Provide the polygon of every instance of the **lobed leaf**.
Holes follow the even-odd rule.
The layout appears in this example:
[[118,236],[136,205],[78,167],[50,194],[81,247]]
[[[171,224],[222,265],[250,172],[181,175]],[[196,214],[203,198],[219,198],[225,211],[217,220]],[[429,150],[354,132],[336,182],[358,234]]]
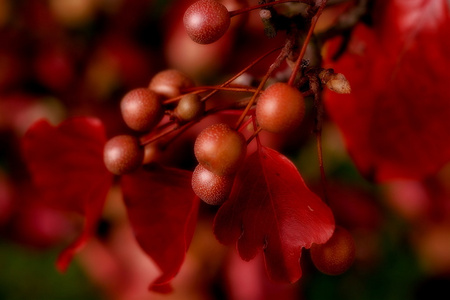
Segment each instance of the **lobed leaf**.
[[157,166],[148,171],[143,170],[122,177],[121,184],[125,202],[130,221],[137,240],[143,250],[151,257],[163,273],[151,284],[150,288],[155,291],[164,292],[170,292],[170,282],[178,272],[183,262],[194,232],[197,218],[197,211],[199,200],[192,191],[191,184],[192,173],[187,171]]
[[[444,0],[429,1],[425,0],[413,1],[394,0],[378,3],[375,9],[374,24],[370,28],[360,23],[354,30],[348,49],[338,61],[329,61],[328,66],[345,75],[352,87],[351,95],[327,94],[326,107],[331,117],[341,129],[349,151],[359,169],[364,175],[377,181],[384,181],[401,178],[421,179],[436,172],[450,160],[450,101],[448,101],[448,84],[450,80],[448,69],[450,65],[450,41],[447,36],[450,31],[450,10],[448,1]],[[340,41],[334,41],[329,48],[329,53],[334,53],[333,49]]]
[[308,189],[293,163],[284,156],[271,148],[262,147],[248,157],[238,174],[229,200],[222,205],[217,214],[214,223],[214,231],[218,240],[223,243],[237,242],[237,249],[242,259],[247,260],[253,259],[260,250],[264,250],[264,256],[266,267],[269,277],[275,281],[288,282],[294,282],[301,277],[300,259],[302,248],[310,248],[313,243],[325,243],[331,236],[334,230],[334,217],[329,207],[322,202],[320,198]]
[[81,249],[95,230],[108,192],[112,183],[112,175],[108,172],[103,163],[103,148],[106,141],[106,137],[102,123],[98,119],[81,117],[66,120],[56,127],[52,126],[45,120],[38,121],[29,128],[22,140],[22,149],[25,160],[32,177],[33,182],[39,192],[35,200],[64,212],[81,214],[86,220],[81,234],[60,254],[57,263],[58,270],[64,271],[68,266],[74,254]]

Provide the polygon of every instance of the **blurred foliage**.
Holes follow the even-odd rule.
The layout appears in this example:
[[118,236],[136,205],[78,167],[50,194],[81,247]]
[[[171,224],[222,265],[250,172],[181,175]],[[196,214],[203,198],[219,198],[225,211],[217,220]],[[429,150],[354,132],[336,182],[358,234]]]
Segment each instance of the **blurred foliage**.
[[67,273],[62,274],[57,271],[54,265],[58,251],[40,251],[24,248],[19,245],[4,241],[0,241],[0,299],[5,300],[22,300],[26,299],[41,300],[59,299],[70,300],[95,300],[102,299],[101,293],[89,281],[76,262],[72,264]]

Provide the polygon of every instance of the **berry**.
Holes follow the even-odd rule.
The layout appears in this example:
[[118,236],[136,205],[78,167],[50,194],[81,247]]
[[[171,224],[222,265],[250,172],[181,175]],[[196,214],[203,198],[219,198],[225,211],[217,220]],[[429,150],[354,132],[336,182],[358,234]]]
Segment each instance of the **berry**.
[[193,173],[192,180],[192,188],[196,195],[206,203],[212,205],[220,205],[227,200],[233,185],[234,177],[232,176],[220,176],[213,173],[209,171],[199,164],[195,169]]
[[260,127],[264,130],[275,133],[288,131],[297,128],[303,119],[305,112],[305,105],[303,96],[300,91],[286,83],[278,82],[268,87],[260,96],[257,101],[256,110],[256,118]]
[[186,31],[192,40],[200,44],[209,44],[214,42],[223,36],[230,26],[230,15],[226,7],[222,4],[214,0],[201,0],[192,4],[185,12],[183,20]]
[[317,269],[323,273],[330,275],[338,275],[344,273],[353,263],[355,256],[355,246],[353,238],[349,232],[345,229],[343,227],[337,226],[331,238],[324,244],[313,244],[310,250],[311,258]]
[[201,98],[196,94],[185,94],[180,100],[177,106],[174,111],[174,115],[182,122],[188,122],[199,118],[203,115],[205,108],[205,103],[201,101]]
[[238,169],[245,157],[247,148],[246,141],[243,135],[237,131],[233,129],[228,125],[224,123],[218,123],[210,126],[204,129],[198,136],[194,145],[194,153],[199,163],[208,170],[220,176],[232,174]]
[[121,175],[136,170],[142,163],[144,155],[144,151],[142,147],[140,147],[138,139],[136,137],[128,135],[119,135],[112,138],[105,144],[104,151],[104,161],[105,165],[110,172],[117,175]]
[[122,99],[120,105],[122,116],[127,126],[136,131],[148,131],[158,124],[162,118],[164,112],[161,101],[161,97],[156,93],[146,88],[139,88],[129,91]]
[[173,69],[168,69],[158,73],[154,75],[149,84],[148,88],[153,91],[165,97],[170,98],[176,97],[181,95],[181,89],[186,88],[193,87],[194,85],[193,81],[189,77],[183,73],[177,70]]

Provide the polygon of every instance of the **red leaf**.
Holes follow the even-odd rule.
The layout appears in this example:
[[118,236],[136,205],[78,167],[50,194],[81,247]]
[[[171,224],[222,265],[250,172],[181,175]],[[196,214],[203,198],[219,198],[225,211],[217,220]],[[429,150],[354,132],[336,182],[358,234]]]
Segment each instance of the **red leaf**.
[[192,191],[191,184],[192,173],[184,170],[166,168],[158,166],[149,171],[142,171],[121,177],[122,190],[130,221],[137,240],[142,248],[155,262],[159,267],[162,273],[150,286],[152,290],[163,292],[170,292],[170,280],[177,274],[183,262],[195,229],[199,200]]
[[330,62],[328,66],[345,75],[351,84],[352,93],[348,95],[329,94],[326,100],[327,111],[343,132],[349,151],[362,173],[380,182],[396,178],[414,178],[419,179],[436,172],[450,159],[450,106],[448,84],[450,80],[450,55],[450,40],[448,36],[450,29],[449,4],[446,0],[427,1],[429,0],[407,1],[382,1],[374,7],[374,25],[371,29],[361,24],[356,27],[346,53],[336,62]]
[[296,168],[287,158],[274,150],[260,146],[260,150],[250,155],[237,175],[236,181],[229,200],[222,205],[215,218],[214,229],[217,239],[223,243],[229,243],[237,241],[237,246],[240,256],[245,260],[253,259],[259,250],[263,248],[266,267],[270,278],[276,281],[289,282],[294,282],[301,277],[300,259],[302,247],[310,248],[312,243],[324,243],[330,238],[334,229],[334,220],[331,210],[313,193],[308,189]]
[[44,120],[39,121],[32,125],[23,137],[22,146],[23,154],[34,182],[39,192],[36,200],[67,213],[78,213],[85,217],[85,222],[83,230],[79,237],[60,254],[57,263],[58,270],[64,271],[68,266],[74,254],[80,249],[95,230],[106,196],[112,183],[112,176],[105,167],[103,161],[103,148],[106,141],[106,137],[102,123],[98,119],[81,117],[67,120],[55,128]]

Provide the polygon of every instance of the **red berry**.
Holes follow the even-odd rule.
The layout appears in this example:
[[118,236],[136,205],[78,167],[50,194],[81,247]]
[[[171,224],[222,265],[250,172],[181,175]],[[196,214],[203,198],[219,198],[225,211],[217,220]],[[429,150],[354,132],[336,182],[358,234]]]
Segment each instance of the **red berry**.
[[213,173],[209,171],[199,164],[195,169],[193,173],[192,180],[192,188],[196,195],[206,203],[212,205],[220,205],[227,200],[233,185],[234,177],[232,176],[220,176]]
[[181,98],[176,107],[174,111],[176,118],[183,122],[188,122],[199,118],[203,115],[205,108],[205,104],[197,94],[186,94]]
[[226,7],[222,4],[214,0],[201,0],[192,4],[186,11],[183,19],[184,25],[188,34],[192,40],[200,44],[209,44],[214,42],[223,36],[230,26],[230,15]]
[[344,273],[353,263],[355,256],[355,246],[353,238],[347,230],[339,226],[337,226],[331,238],[324,244],[313,244],[310,250],[311,258],[317,269],[323,273],[330,275],[338,275]]
[[164,112],[161,101],[160,95],[146,88],[138,88],[133,90],[132,90],[125,95],[121,101],[120,105],[122,116],[127,126],[136,131],[148,131],[158,124],[162,117]]
[[133,171],[139,167],[142,163],[144,155],[144,151],[142,147],[140,147],[139,142],[137,138],[129,135],[120,135],[112,138],[105,144],[104,151],[104,161],[105,165],[110,172],[117,175],[121,175]]
[[278,82],[268,87],[260,96],[257,101],[256,110],[256,118],[260,127],[264,130],[275,133],[288,131],[297,128],[303,119],[305,112],[305,105],[303,96],[300,91],[286,83]]
[[233,129],[228,125],[224,123],[218,123],[210,126],[204,129],[198,136],[194,145],[194,153],[199,163],[208,170],[218,175],[228,175],[237,171],[245,157],[247,148],[246,141],[243,135],[237,131]]
[[186,75],[178,70],[173,69],[169,69],[160,72],[154,75],[149,84],[149,89],[161,95],[168,98],[172,98],[181,95],[181,89],[192,87],[194,86],[194,82]]

